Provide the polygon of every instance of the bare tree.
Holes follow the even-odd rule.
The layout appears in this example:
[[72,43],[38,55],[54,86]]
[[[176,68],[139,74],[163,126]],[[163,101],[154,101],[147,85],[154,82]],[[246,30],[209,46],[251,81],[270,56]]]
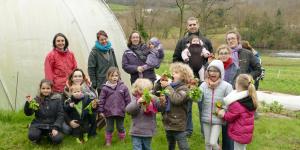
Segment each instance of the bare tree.
[[236,3],[233,1],[230,3],[229,4],[230,0],[195,0],[197,1],[193,1],[190,5],[190,7],[196,16],[200,20],[201,26],[204,30],[204,32],[207,28],[208,21],[212,15],[218,11],[222,10],[224,12],[228,11],[234,7]]
[[184,13],[185,7],[187,4],[187,0],[176,0],[176,4],[179,9],[180,13],[180,28],[179,39],[182,37],[183,33],[183,23]]

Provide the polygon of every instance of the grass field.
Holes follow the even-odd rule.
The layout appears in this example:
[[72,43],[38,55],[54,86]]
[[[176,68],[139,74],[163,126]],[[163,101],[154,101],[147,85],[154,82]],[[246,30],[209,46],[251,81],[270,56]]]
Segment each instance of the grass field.
[[[32,144],[27,138],[27,133],[28,131],[27,126],[31,121],[32,117],[26,117],[22,111],[16,113],[0,111],[0,124],[1,128],[0,137],[0,149],[6,150],[27,149],[33,149],[37,150],[48,149],[58,149],[67,150],[72,149],[76,150],[95,149],[120,150],[131,150],[132,148],[130,138],[131,137],[127,136],[125,143],[120,143],[117,138],[116,134],[114,135],[113,142],[113,146],[109,147],[110,148],[104,146],[104,133],[102,129],[95,138],[90,138],[88,142],[82,145],[76,143],[74,138],[69,136],[65,136],[63,143],[58,146],[54,146],[49,144],[46,139],[42,141],[43,145]],[[255,123],[255,132],[253,142],[246,147],[250,150],[296,150],[300,149],[300,119],[280,118],[276,118],[261,116]],[[204,149],[204,140],[200,133],[198,110],[196,104],[194,104],[193,109],[194,132],[191,138],[187,139],[192,150]],[[153,150],[167,150],[167,142],[162,124],[160,114],[158,114],[157,123],[158,123],[157,132],[152,141],[152,146]],[[126,115],[125,124],[126,131],[128,131],[130,126],[130,117]]]
[[130,6],[123,5],[110,3],[109,6],[113,12],[122,12],[130,10]]
[[[27,126],[31,121],[33,117],[26,117],[22,111],[15,113],[3,111],[0,111],[0,150],[14,149],[60,149],[64,150],[73,149],[77,150],[90,149],[125,150],[131,150],[132,148],[130,138],[128,135],[125,143],[120,143],[117,138],[116,133],[113,139],[113,146],[109,148],[104,146],[104,130],[98,131],[98,136],[89,140],[88,143],[81,145],[76,143],[74,137],[66,136],[62,144],[58,146],[53,146],[49,144],[44,140],[42,145],[36,145],[31,143],[27,138],[27,134],[28,130]],[[250,150],[296,150],[300,149],[300,119],[288,118],[277,118],[262,116],[255,123],[255,132],[253,142],[246,147]],[[266,69],[266,77],[261,84],[260,89],[295,94],[300,94],[300,76],[298,75],[300,72],[299,66],[300,66],[299,60],[295,60],[280,58],[276,58],[267,56],[263,56],[262,58],[264,66]],[[196,104],[194,104],[193,109],[194,135],[188,140],[191,150],[195,150],[204,149],[204,140],[200,133],[199,118],[198,110]],[[152,146],[153,150],[167,150],[167,144],[160,114],[157,114],[157,134],[153,137]],[[159,70],[155,70],[159,74],[169,69],[168,65],[171,63],[172,51],[166,51],[166,57]],[[128,133],[131,120],[129,116],[126,116],[125,123],[125,127]]]

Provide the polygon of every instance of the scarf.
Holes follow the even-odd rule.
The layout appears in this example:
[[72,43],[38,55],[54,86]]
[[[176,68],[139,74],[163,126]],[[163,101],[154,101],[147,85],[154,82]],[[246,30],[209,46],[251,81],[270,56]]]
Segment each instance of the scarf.
[[146,51],[146,46],[142,44],[137,44],[139,45],[131,45],[129,48],[136,54],[138,58],[144,62],[146,62],[147,57],[148,53],[147,49]]
[[113,89],[115,89],[118,83],[112,84],[111,82],[107,81],[105,84]]
[[231,57],[225,62],[223,62],[224,66],[224,69],[227,70],[233,62],[232,58]]
[[100,52],[104,52],[104,53],[111,49],[112,44],[111,43],[109,40],[106,45],[101,45],[98,40],[97,42],[96,40],[95,45],[96,49],[100,51]]
[[242,50],[242,47],[240,43],[239,45],[238,45],[234,48],[232,48],[232,55],[231,56],[235,65],[238,67],[239,67],[239,59],[238,52],[241,48]]
[[214,89],[220,84],[221,80],[221,78],[220,78],[216,81],[215,82],[209,79],[209,77],[208,77],[205,82],[206,82],[208,86],[210,89]]

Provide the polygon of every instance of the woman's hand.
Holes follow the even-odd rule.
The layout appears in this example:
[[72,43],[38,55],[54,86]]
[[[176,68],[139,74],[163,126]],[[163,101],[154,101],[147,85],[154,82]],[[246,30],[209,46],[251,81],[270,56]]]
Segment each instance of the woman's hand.
[[96,99],[92,101],[92,107],[93,109],[97,108],[97,100]]
[[54,129],[52,129],[52,133],[51,131],[52,136],[56,136],[58,133],[58,131]]
[[142,71],[143,73],[144,69],[142,66],[138,66],[137,69],[137,71],[141,73]]
[[77,122],[76,124],[77,120],[73,120],[70,122],[70,126],[73,128],[76,128],[80,126]]

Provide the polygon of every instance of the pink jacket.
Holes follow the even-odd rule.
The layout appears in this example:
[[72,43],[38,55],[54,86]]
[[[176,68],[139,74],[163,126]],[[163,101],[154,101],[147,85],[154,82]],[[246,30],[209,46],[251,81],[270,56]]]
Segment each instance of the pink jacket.
[[227,112],[226,111],[223,119],[228,123],[228,134],[230,138],[237,142],[241,144],[247,144],[251,142],[252,140],[254,128],[254,118],[255,108],[251,97],[249,97],[247,91],[238,92],[236,91],[231,92],[228,96],[224,98],[225,105],[229,106]]
[[77,63],[75,58],[73,52],[69,51],[68,49],[64,52],[61,51],[55,48],[50,52],[47,54],[44,65],[45,78],[52,81],[53,83],[53,91],[56,92],[63,92],[65,87],[68,76],[72,73],[73,70],[77,68]]

